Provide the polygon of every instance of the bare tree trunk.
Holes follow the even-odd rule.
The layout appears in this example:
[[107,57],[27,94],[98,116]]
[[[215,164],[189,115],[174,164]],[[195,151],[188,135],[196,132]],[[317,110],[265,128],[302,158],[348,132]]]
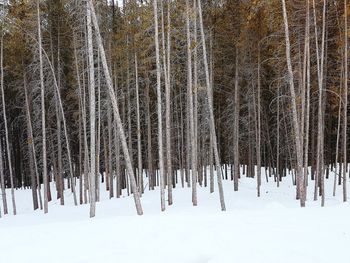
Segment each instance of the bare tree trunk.
[[163,143],[162,110],[161,82],[161,70],[160,59],[159,48],[158,25],[158,7],[157,0],[153,0],[154,17],[155,37],[156,56],[157,76],[157,102],[158,124],[158,134],[159,168],[160,191],[161,195],[161,211],[165,211],[165,204],[164,183],[164,171],[163,148]]
[[81,105],[82,103],[83,123],[84,144],[84,167],[83,186],[84,190],[83,191],[84,203],[87,204],[88,200],[88,194],[89,184],[88,186],[89,178],[90,163],[89,158],[89,147],[88,143],[87,126],[87,116],[86,95],[86,88],[85,73],[83,73],[83,77],[82,82],[83,84],[81,88],[82,92],[82,98]]
[[317,149],[317,165],[316,169],[317,171],[315,183],[314,200],[317,200],[317,191],[319,184],[319,179],[321,183],[322,200],[320,205],[324,206],[325,197],[324,196],[324,173],[323,160],[324,156],[323,143],[324,138],[323,134],[324,126],[323,121],[324,123],[323,116],[323,83],[324,61],[325,39],[325,29],[326,1],[324,0],[323,10],[322,29],[322,39],[321,54],[319,54],[317,33],[316,14],[315,16],[316,10],[314,5],[314,16],[315,34],[316,48],[318,76],[318,91],[319,95],[318,106],[318,126]]
[[115,153],[116,163],[116,168],[115,166],[116,172],[116,197],[119,198],[120,198],[122,186],[121,188],[121,179],[120,154],[120,141],[117,128],[116,123],[114,123],[114,128],[113,126],[114,134]]
[[[3,110],[5,126],[6,130],[6,137],[7,135],[7,127],[6,110],[4,100],[5,102],[4,95],[4,78],[3,61],[4,44],[3,46],[4,39],[4,34],[2,29],[1,33],[0,54],[0,82],[2,97]],[[0,140],[0,179],[2,195],[4,214],[8,214],[7,200],[6,196],[6,192],[4,175],[3,154],[1,137]],[[14,195],[13,197],[12,202],[14,199]],[[14,208],[15,206],[13,202]]]
[[[340,134],[341,120],[342,104],[342,100],[340,97],[339,102],[338,117],[337,132],[336,147],[335,166],[334,176],[333,191],[333,196],[337,195],[336,194],[337,176],[338,178],[339,173],[341,168],[339,164],[339,148]],[[341,86],[340,89],[340,95],[342,91],[342,90]],[[342,77],[342,72],[341,75]]]
[[[57,134],[57,156],[58,154],[57,160],[56,175],[57,173],[56,180],[56,185],[58,193],[58,198],[60,198],[60,204],[64,206],[64,196],[63,192],[64,188],[64,182],[62,164],[62,156],[61,133],[61,119],[59,107],[57,98],[58,94],[54,94],[55,100],[55,109],[56,115],[57,131],[56,136]],[[57,44],[57,89],[60,90],[61,86],[61,79],[60,56],[60,39],[59,37],[60,35],[58,30],[57,39],[58,37]],[[54,61],[54,53],[52,49],[53,48],[52,41],[52,37],[50,37],[50,41],[52,57],[52,61]],[[52,149],[54,149],[54,147],[52,144]]]
[[310,112],[310,85],[311,87],[310,80],[310,25],[310,21],[309,0],[307,0],[306,26],[305,47],[305,58],[307,62],[303,66],[307,68],[306,72],[306,83],[304,84],[306,87],[306,92],[307,96],[306,101],[306,116],[305,121],[306,125],[304,135],[305,139],[304,146],[304,182],[301,183],[303,183],[305,188],[304,191],[303,196],[301,196],[301,199],[306,200],[307,189],[308,167],[308,156],[309,146]]
[[[198,176],[198,169],[199,169],[198,162],[198,153],[199,155],[198,148],[198,141],[199,143],[198,136],[198,45],[195,45],[195,46],[193,50],[193,84],[194,82],[193,91],[193,119],[194,125],[194,151],[195,155],[194,158],[195,158],[194,162],[198,168],[197,168],[196,173],[197,171],[197,178]],[[194,30],[193,35],[193,39],[195,43],[198,43],[197,30],[197,1],[193,1],[193,9],[195,13],[193,17],[193,26]],[[211,77],[211,85],[213,84],[213,80]],[[210,39],[212,42],[212,38],[210,35]],[[212,78],[213,74],[211,74]]]
[[146,86],[146,92],[145,90],[146,96],[145,94],[146,100],[146,113],[147,133],[147,151],[148,169],[149,190],[154,190],[155,182],[155,178],[153,168],[153,163],[152,144],[152,136],[151,127],[150,108],[149,88],[149,83],[147,83]]
[[239,181],[240,170],[239,169],[239,115],[240,111],[239,92],[239,81],[238,66],[239,68],[238,61],[238,50],[236,46],[236,53],[235,74],[235,81],[234,102],[234,191],[238,191]]
[[140,114],[140,107],[139,90],[138,69],[138,61],[136,51],[134,56],[135,68],[135,76],[136,96],[136,107],[137,127],[137,139],[138,159],[138,185],[140,190],[140,194],[144,193],[143,192],[143,178],[142,157],[141,136]]
[[210,193],[213,193],[214,191],[214,171],[215,173],[214,167],[213,152],[213,141],[211,136],[210,135],[209,148],[209,155],[208,162],[209,160],[210,177]]
[[32,127],[31,118],[27,88],[26,77],[24,72],[23,77],[23,82],[25,97],[26,106],[27,126],[27,130],[29,157],[30,166],[31,174],[31,185],[32,189],[33,201],[34,210],[38,209],[38,197],[37,192],[39,192],[40,209],[42,209],[42,202],[41,198],[39,177],[38,172],[36,160],[35,151],[34,141]]
[[[87,142],[86,121],[85,100],[85,88],[81,86],[79,71],[78,58],[77,54],[75,36],[73,36],[74,55],[75,67],[76,75],[77,79],[78,89],[79,103],[81,111],[81,115],[83,135],[83,143],[82,143],[84,150],[83,149],[84,157],[84,174],[80,174],[80,181],[79,183],[81,187],[81,203],[87,203],[87,199],[85,183],[85,179],[88,173],[88,149]],[[83,83],[85,82],[84,79],[84,74],[83,77]]]
[[92,33],[91,12],[90,8],[87,2],[87,24],[88,46],[88,50],[89,72],[89,79],[90,101],[90,174],[89,187],[90,209],[90,217],[95,217],[96,201],[96,187],[95,183],[96,163],[96,118],[95,83],[94,68],[93,45],[92,39],[93,39]]
[[96,157],[96,177],[95,175],[96,181],[95,179],[96,185],[95,184],[96,191],[96,201],[99,202],[100,200],[100,158],[101,138],[101,86],[100,67],[100,55],[98,51],[98,107],[98,115],[97,134],[97,138]]
[[93,5],[92,0],[89,0],[90,10],[91,8],[92,21],[95,29],[96,37],[97,42],[101,57],[102,64],[105,75],[107,85],[114,112],[115,118],[116,123],[119,131],[119,134],[127,170],[129,176],[134,198],[136,208],[138,216],[143,214],[142,205],[141,207],[140,197],[135,178],[134,171],[132,166],[125,134],[121,120],[119,112],[118,104],[115,93],[113,87],[112,81],[109,70],[100,32],[98,22],[95,11]]
[[0,138],[0,176],[1,192],[1,196],[3,204],[4,215],[8,214],[8,208],[7,203],[6,190],[5,185],[4,172],[3,155],[2,145],[2,141]]
[[343,122],[343,201],[346,202],[347,200],[347,145],[347,120],[348,94],[348,90],[347,92],[348,86],[348,41],[347,12],[347,2],[348,1],[344,0],[344,53],[344,93]]
[[213,141],[214,155],[217,170],[218,190],[219,188],[220,202],[222,211],[226,210],[222,183],[221,168],[220,160],[218,150],[217,140],[215,128],[215,122],[213,106],[213,93],[211,85],[210,86],[209,70],[207,58],[205,39],[204,28],[202,13],[201,0],[198,0],[198,4],[199,20],[201,34],[203,51],[203,56],[205,69],[206,83],[207,89],[208,103],[210,118],[210,133]]
[[277,151],[276,156],[277,154],[276,161],[276,169],[277,179],[276,177],[277,183],[277,187],[279,187],[281,178],[280,167],[280,83],[278,83],[277,98],[277,123],[276,127],[277,131],[277,143],[276,148],[277,146]]
[[[164,13],[163,6],[161,0],[161,9],[162,31],[162,43],[164,71],[165,81],[165,93],[166,107],[165,111],[166,133],[166,149],[167,171],[167,175],[168,197],[168,205],[172,205],[173,201],[172,192],[173,185],[172,180],[172,160],[171,156],[172,152],[171,138],[171,133],[170,112],[171,110],[170,103],[170,55],[170,5],[171,1],[169,0],[167,2],[168,12],[167,16],[168,20],[167,31],[167,47],[165,47],[164,20]],[[165,48],[167,52],[165,56],[165,54]]]
[[114,186],[113,181],[114,175],[113,170],[112,159],[113,161],[112,140],[112,122],[111,109],[108,105],[107,114],[107,119],[108,139],[108,161],[109,179],[108,177],[109,183],[109,197],[110,199],[113,198],[114,194]]
[[58,181],[56,183],[58,187],[59,194],[60,200],[61,205],[64,205],[63,185],[63,178],[62,159],[62,154],[61,135],[61,124],[59,108],[56,96],[55,97],[56,99],[55,104],[57,120],[57,146],[58,150],[57,163],[57,177]]
[[[184,137],[183,118],[183,106],[182,99],[182,95],[181,93],[179,97],[180,101],[179,102],[180,106],[179,123],[181,124],[179,128],[181,130],[179,131],[180,137],[180,147],[181,151],[179,151],[183,154],[180,154],[180,172],[182,187],[184,187],[184,184],[187,179],[187,175],[188,174],[184,173],[184,162],[185,164],[184,157],[184,139],[185,135]],[[188,183],[187,186],[188,187],[189,187]]]
[[197,157],[195,141],[194,123],[193,108],[193,102],[192,67],[191,41],[190,34],[190,21],[189,19],[190,15],[190,11],[189,0],[186,0],[186,21],[187,43],[187,83],[188,109],[188,114],[189,122],[190,130],[189,128],[190,137],[191,159],[192,184],[192,202],[194,206],[197,206],[198,201],[197,198],[197,168],[196,157]]
[[[132,141],[132,126],[131,119],[132,109],[131,102],[130,83],[130,75],[129,56],[129,52],[127,52],[127,82],[126,87],[127,91],[126,98],[127,103],[126,107],[127,111],[127,115],[128,133],[128,143],[130,158],[132,166],[133,167],[134,167],[133,150],[132,151],[133,146]],[[127,47],[129,44],[129,36],[127,36]],[[137,176],[135,179],[137,180]]]
[[[82,159],[83,152],[83,148],[84,146],[82,136],[82,119],[83,117],[81,103],[80,104],[81,98],[78,99],[80,100],[79,103],[79,204],[83,204],[83,163],[83,157]],[[79,91],[79,96],[80,98],[80,89]]]
[[[292,111],[293,127],[294,131],[295,141],[297,160],[297,176],[301,176],[299,182],[303,182],[303,175],[302,171],[303,165],[303,156],[302,152],[303,150],[301,146],[301,142],[299,121],[297,109],[296,94],[294,84],[294,78],[291,59],[290,42],[289,37],[289,33],[287,13],[286,7],[285,0],[281,0],[282,4],[284,24],[285,33],[286,51],[286,55],[288,71],[288,75],[290,91],[291,95],[292,107]],[[303,198],[300,198],[300,204],[303,208],[305,205]],[[302,194],[304,190],[303,185],[300,187],[300,191]]]
[[44,84],[43,67],[42,48],[41,31],[40,10],[39,4],[39,0],[37,0],[37,17],[38,37],[39,49],[40,71],[40,76],[41,96],[41,100],[42,122],[42,143],[43,143],[42,147],[43,153],[42,152],[43,162],[43,173],[44,195],[44,213],[48,213],[48,177],[47,172],[46,139],[46,126],[45,117],[46,119],[45,110],[45,89]]
[[260,99],[261,87],[260,70],[261,72],[260,65],[260,48],[259,46],[258,57],[258,81],[257,100],[257,126],[256,124],[257,130],[257,137],[256,135],[257,141],[256,149],[257,167],[257,189],[258,189],[257,193],[258,197],[260,197],[261,177],[261,106]]

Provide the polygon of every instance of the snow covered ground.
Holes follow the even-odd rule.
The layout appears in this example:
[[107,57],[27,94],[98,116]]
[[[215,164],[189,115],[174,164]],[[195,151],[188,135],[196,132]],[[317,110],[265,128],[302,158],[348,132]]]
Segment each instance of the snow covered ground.
[[[240,182],[239,192],[233,192],[233,182],[224,180],[225,196],[227,211],[221,212],[217,191],[213,194],[209,194],[209,188],[198,188],[198,208],[191,205],[191,189],[174,188],[174,204],[164,212],[160,212],[160,200],[159,191],[147,191],[142,198],[144,216],[137,216],[134,208],[132,196],[109,200],[105,191],[101,192],[103,201],[97,204],[97,217],[89,219],[89,206],[85,205],[77,207],[73,206],[70,191],[66,191],[66,200],[69,204],[61,208],[58,201],[50,202],[48,214],[44,215],[42,211],[31,211],[31,190],[16,190],[18,216],[8,215],[0,219],[0,263],[22,262],[73,263],[99,262],[104,263],[114,262],[131,263],[135,262],[170,263],[223,263],[227,262],[248,263],[296,263],[350,263],[350,203],[341,203],[341,189],[333,199],[331,191],[333,179],[327,180],[326,207],[320,208],[320,201],[307,201],[307,208],[299,209],[299,202],[294,200],[295,190],[289,178],[285,179],[278,189],[273,181],[267,183],[263,180],[261,198],[256,197],[256,180],[243,178]],[[310,183],[308,200],[312,200],[313,181]]]

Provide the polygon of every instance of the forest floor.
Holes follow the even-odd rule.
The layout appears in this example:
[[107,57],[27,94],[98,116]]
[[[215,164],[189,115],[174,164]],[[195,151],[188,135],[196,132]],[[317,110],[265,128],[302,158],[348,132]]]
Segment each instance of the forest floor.
[[145,192],[142,198],[144,216],[136,216],[132,197],[125,195],[119,199],[108,200],[107,192],[101,191],[102,201],[97,204],[96,217],[89,220],[89,205],[74,207],[70,190],[65,193],[67,205],[62,207],[56,200],[49,203],[49,213],[44,215],[42,211],[32,211],[31,190],[16,190],[16,196],[18,216],[8,215],[0,219],[0,263],[22,262],[39,263],[43,262],[54,263],[106,263],[113,262],[132,263],[136,262],[169,263],[223,263],[227,262],[248,263],[334,263],[350,263],[350,204],[341,202],[341,190],[339,186],[336,198],[332,196],[333,177],[326,181],[326,207],[320,208],[320,201],[312,201],[314,182],[310,182],[308,196],[307,207],[302,209],[295,199],[295,189],[289,176],[281,184],[279,189],[271,178],[269,183],[263,180],[261,198],[256,198],[256,180],[241,178],[238,192],[233,192],[233,182],[224,180],[224,187],[227,212],[221,212],[217,189],[214,194],[209,194],[209,188],[198,187],[198,207],[193,207],[191,201],[191,189],[178,187],[174,191],[174,204],[167,208],[165,212],[160,212],[160,197],[159,190]]

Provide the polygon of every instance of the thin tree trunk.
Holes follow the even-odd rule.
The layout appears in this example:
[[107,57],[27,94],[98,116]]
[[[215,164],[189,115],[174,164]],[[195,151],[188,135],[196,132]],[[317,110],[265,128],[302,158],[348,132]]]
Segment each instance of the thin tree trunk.
[[155,37],[156,56],[157,78],[157,102],[158,124],[158,141],[159,163],[159,178],[160,182],[161,204],[161,211],[165,211],[165,204],[164,183],[164,171],[163,148],[163,141],[162,112],[162,108],[161,103],[162,105],[161,86],[161,72],[160,55],[159,48],[158,25],[158,7],[157,0],[153,0],[154,17]]
[[306,201],[307,189],[308,167],[308,156],[309,146],[310,112],[310,88],[311,84],[310,79],[310,28],[310,21],[309,0],[307,0],[307,6],[306,23],[305,50],[306,64],[303,66],[307,68],[306,73],[306,97],[307,95],[306,102],[306,116],[305,121],[306,125],[304,135],[305,139],[304,146],[304,172],[303,170],[304,176],[304,187],[305,187],[303,195],[301,198]]
[[107,112],[107,119],[108,139],[108,157],[109,183],[109,197],[110,199],[114,197],[114,186],[113,182],[114,176],[112,161],[113,160],[112,139],[112,122],[111,109],[112,108],[108,107]]
[[34,140],[33,135],[31,119],[30,111],[28,94],[27,90],[26,77],[24,72],[23,77],[23,82],[25,97],[26,106],[27,126],[28,145],[29,149],[29,158],[31,174],[31,185],[32,189],[33,201],[34,210],[38,209],[38,195],[37,190],[39,190],[39,200],[41,210],[42,208],[42,202],[41,198],[39,177],[37,168],[35,152]]
[[[315,30],[316,52],[317,57],[318,79],[318,91],[319,95],[318,106],[318,126],[317,149],[317,165],[316,169],[317,176],[315,182],[314,200],[317,200],[317,189],[319,185],[319,181],[320,179],[322,196],[321,205],[324,206],[325,197],[324,196],[324,173],[323,160],[324,156],[323,141],[324,139],[323,134],[324,130],[323,117],[323,83],[324,61],[325,39],[325,29],[326,1],[324,0],[323,10],[322,29],[322,35],[321,54],[319,54],[317,33],[316,14],[314,17]],[[314,6],[314,15],[316,11]]]
[[140,194],[144,193],[143,192],[143,178],[142,157],[142,153],[141,138],[141,134],[140,113],[140,106],[139,89],[138,68],[138,61],[136,51],[134,56],[135,68],[135,76],[136,96],[136,107],[137,127],[137,139],[138,159],[138,185],[140,190]]
[[202,41],[203,55],[205,71],[208,101],[208,108],[210,116],[210,133],[213,141],[214,155],[217,171],[218,187],[219,191],[220,201],[222,211],[226,211],[224,196],[223,188],[222,184],[221,167],[218,149],[216,133],[215,128],[215,122],[213,106],[213,93],[211,85],[210,86],[209,70],[207,58],[204,29],[203,19],[202,15],[202,11],[201,0],[198,0],[198,4],[199,20],[201,35]]
[[276,145],[277,149],[276,158],[276,162],[277,186],[278,188],[280,185],[281,176],[280,169],[280,83],[278,83],[277,96],[277,115],[276,117],[277,121],[276,125],[277,133],[277,141]]
[[3,205],[4,215],[8,214],[8,208],[7,203],[6,190],[5,185],[4,172],[3,155],[2,145],[2,141],[0,138],[0,178],[1,190],[1,194]]
[[[289,86],[291,95],[292,107],[292,111],[293,127],[294,131],[295,141],[297,160],[297,176],[301,176],[299,182],[303,182],[303,175],[302,171],[303,165],[303,156],[302,152],[303,150],[301,146],[301,142],[299,121],[297,109],[296,94],[294,84],[294,78],[291,57],[288,22],[285,0],[281,0],[282,4],[284,24],[285,35],[286,49],[286,55],[288,71]],[[300,203],[301,207],[305,207],[305,200],[302,198],[300,198]],[[302,184],[299,192],[303,193],[304,189]]]
[[138,216],[143,214],[142,206],[141,205],[139,192],[137,187],[133,168],[132,166],[125,134],[121,120],[119,112],[118,104],[115,93],[113,87],[112,81],[109,70],[100,32],[98,22],[95,11],[93,5],[92,0],[89,0],[88,4],[89,3],[91,11],[93,24],[95,29],[96,37],[97,42],[101,57],[102,66],[105,74],[106,82],[108,89],[114,112],[115,118],[119,132],[119,134],[127,170],[129,177],[133,193],[134,199],[135,204]]
[[236,53],[235,74],[235,81],[234,102],[234,191],[238,191],[239,181],[239,173],[240,175],[239,166],[239,113],[240,109],[239,94],[239,79],[238,66],[239,68],[238,61],[238,49],[236,46]]
[[94,63],[93,50],[93,44],[92,40],[93,38],[92,33],[91,12],[88,2],[87,4],[87,24],[88,46],[88,50],[89,72],[89,79],[90,101],[90,174],[89,187],[90,209],[90,218],[95,216],[96,204],[96,187],[95,183],[96,163],[96,112],[95,89]]
[[96,201],[99,202],[100,200],[100,158],[101,138],[101,85],[100,66],[100,54],[98,51],[98,107],[97,105],[98,111],[98,116],[97,133],[97,137],[96,156],[96,177],[95,175],[96,181],[95,179],[96,185],[95,184],[96,191]]
[[187,84],[188,108],[189,128],[190,138],[191,158],[192,185],[192,202],[195,207],[198,203],[197,196],[197,161],[196,163],[197,158],[196,147],[195,143],[194,120],[193,111],[194,113],[193,106],[193,102],[192,67],[192,58],[191,49],[190,26],[190,21],[189,19],[190,15],[190,11],[189,0],[186,0],[186,21],[187,43]]
[[347,92],[348,86],[348,41],[347,12],[347,2],[348,1],[344,0],[344,95],[343,100],[344,98],[343,117],[343,201],[346,202],[347,200],[347,146],[347,118],[348,90]]
[[257,100],[257,126],[256,124],[257,130],[257,137],[256,135],[257,141],[256,149],[257,167],[257,184],[258,194],[257,192],[258,197],[260,197],[261,177],[261,102],[260,104],[261,83],[260,70],[261,72],[260,65],[260,48],[259,46],[258,57],[258,81]]
[[46,124],[45,120],[46,116],[45,111],[45,89],[44,85],[43,66],[42,49],[41,30],[40,9],[39,4],[39,0],[37,0],[37,18],[38,36],[39,50],[40,72],[40,78],[41,94],[42,128],[42,148],[43,154],[42,152],[43,162],[43,173],[44,195],[44,213],[48,213],[48,180],[47,169],[46,136]]
[[[171,136],[170,109],[171,111],[170,98],[170,13],[169,15],[170,9],[170,0],[167,1],[168,10],[167,19],[168,17],[167,34],[167,47],[165,47],[164,18],[164,13],[163,6],[161,0],[161,10],[162,32],[162,43],[163,57],[165,84],[165,95],[166,107],[165,111],[166,133],[166,150],[167,172],[168,199],[168,205],[172,205],[173,201],[172,192],[173,185],[172,180],[172,161],[171,154],[172,154]],[[167,53],[164,52],[167,51]]]
[[150,109],[149,84],[147,81],[145,94],[146,100],[146,112],[147,132],[147,150],[148,170],[148,174],[149,186],[150,190],[154,190],[155,184],[155,178],[153,168],[153,163],[152,144],[152,137],[151,126]]

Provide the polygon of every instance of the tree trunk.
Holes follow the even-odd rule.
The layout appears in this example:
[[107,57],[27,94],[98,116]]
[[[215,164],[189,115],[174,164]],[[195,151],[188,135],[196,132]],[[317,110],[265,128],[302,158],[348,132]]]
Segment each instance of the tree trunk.
[[225,205],[223,188],[222,184],[221,167],[218,149],[216,133],[215,128],[215,122],[213,106],[213,93],[212,88],[210,84],[209,70],[207,58],[205,39],[203,20],[202,13],[201,0],[198,0],[198,4],[199,20],[202,41],[203,55],[205,71],[208,101],[208,107],[210,118],[209,123],[210,121],[210,132],[213,142],[214,157],[217,169],[218,189],[219,189],[220,201],[222,211],[225,211],[226,209]]
[[256,127],[257,127],[256,133],[257,133],[256,137],[257,141],[256,149],[257,167],[257,189],[258,189],[257,193],[258,197],[260,197],[261,177],[261,105],[260,100],[261,100],[260,96],[261,92],[261,87],[260,70],[261,72],[260,65],[260,48],[259,46],[258,57],[258,73],[257,102],[257,123]]
[[25,97],[26,107],[27,126],[27,130],[29,157],[30,166],[31,180],[32,193],[33,199],[33,204],[34,210],[38,209],[38,197],[37,190],[40,190],[38,191],[39,193],[40,207],[42,210],[42,202],[41,197],[39,177],[38,172],[36,160],[34,141],[32,127],[29,102],[28,94],[27,90],[26,77],[24,72],[23,77],[23,81]]
[[348,86],[348,41],[347,12],[347,2],[348,1],[344,0],[344,53],[344,93],[343,97],[344,101],[343,114],[343,201],[346,202],[347,200],[347,146],[347,120],[348,94],[348,90],[347,92]]
[[240,97],[239,90],[239,81],[238,66],[239,68],[238,61],[238,50],[236,46],[236,53],[235,74],[235,81],[234,102],[234,191],[238,191],[239,183],[239,176],[240,172],[239,167],[239,118],[240,108],[239,95]]
[[93,24],[95,29],[96,37],[97,42],[101,57],[101,61],[105,75],[107,85],[109,94],[112,104],[114,112],[115,118],[119,132],[120,140],[121,142],[127,169],[133,193],[134,199],[135,204],[138,216],[143,214],[142,206],[141,205],[139,192],[137,187],[133,168],[132,166],[125,134],[121,120],[119,112],[118,104],[115,93],[113,87],[112,81],[109,70],[100,32],[98,22],[92,1],[93,0],[89,0],[88,4],[89,3],[91,11]]
[[[282,4],[284,24],[285,35],[286,49],[286,55],[288,71],[289,86],[291,95],[292,107],[292,114],[294,134],[295,146],[297,158],[297,176],[301,176],[299,182],[303,182],[303,176],[302,172],[303,164],[303,157],[301,144],[299,120],[298,115],[297,109],[296,94],[294,86],[294,78],[291,59],[290,42],[289,37],[289,33],[287,13],[286,7],[285,0],[281,0]],[[305,200],[302,198],[300,198],[300,203],[301,207],[305,207]],[[302,184],[299,192],[303,193],[304,189]]]
[[135,68],[135,77],[136,97],[136,107],[137,127],[137,139],[138,159],[138,185],[140,190],[140,194],[144,193],[143,192],[143,175],[142,160],[142,156],[141,135],[140,114],[140,105],[139,90],[138,69],[138,61],[136,51],[134,56]]
[[42,49],[41,30],[40,9],[39,4],[39,0],[37,0],[37,16],[38,38],[39,50],[40,72],[40,80],[41,94],[42,128],[42,148],[43,154],[42,152],[43,164],[43,173],[44,195],[44,213],[48,213],[48,180],[47,169],[46,136],[46,124],[45,117],[46,119],[45,108],[45,90],[44,83],[43,66]]
[[3,206],[4,213],[5,215],[8,214],[7,200],[6,193],[5,183],[4,174],[3,154],[2,145],[2,141],[0,138],[0,177],[1,191],[1,195]]
[[187,84],[188,108],[188,112],[189,124],[190,128],[189,130],[190,138],[191,160],[192,184],[192,202],[195,207],[198,203],[197,196],[197,157],[195,141],[194,120],[193,112],[194,112],[193,106],[193,102],[192,67],[191,43],[190,32],[190,21],[189,19],[190,15],[190,11],[189,0],[186,0],[186,21],[187,43]]
[[93,45],[92,39],[93,39],[92,33],[91,12],[90,8],[87,2],[87,19],[88,51],[89,73],[89,79],[90,101],[90,174],[89,187],[90,209],[90,218],[95,216],[96,202],[96,187],[95,183],[96,163],[96,118],[95,83],[94,68]]
[[159,178],[160,182],[161,204],[161,211],[165,211],[165,205],[164,182],[164,171],[163,148],[163,138],[162,115],[162,108],[161,79],[161,70],[159,46],[158,27],[158,7],[157,0],[153,0],[154,17],[155,37],[156,60],[157,76],[157,102],[158,124],[158,140],[159,162]]

